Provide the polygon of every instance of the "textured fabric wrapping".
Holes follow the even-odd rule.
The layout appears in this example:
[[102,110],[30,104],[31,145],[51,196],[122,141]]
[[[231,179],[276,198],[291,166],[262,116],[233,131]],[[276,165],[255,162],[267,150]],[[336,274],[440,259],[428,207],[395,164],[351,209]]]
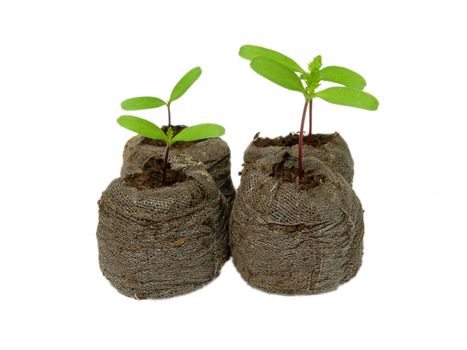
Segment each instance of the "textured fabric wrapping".
[[217,277],[222,266],[229,256],[227,223],[228,219],[228,208],[226,200],[202,165],[189,165],[173,164],[172,169],[181,169],[188,178],[185,182],[159,188],[139,190],[126,184],[122,178],[114,179],[103,193],[99,203],[99,221],[97,231],[100,267],[104,275],[118,291],[125,295],[138,299],[151,298],[163,298],[187,293],[201,287]]
[[[281,161],[286,151],[281,151],[272,156],[245,165],[230,219],[230,231],[229,238],[234,265],[246,281],[252,286],[268,292],[282,294],[315,294],[333,290],[356,275],[362,261],[364,225],[363,220],[363,211],[359,200],[348,183],[340,174],[333,172],[318,159],[310,157],[304,159],[304,170],[320,176],[322,180],[320,185],[307,189],[299,188],[296,183],[286,182],[272,175],[273,166]],[[297,167],[297,157],[292,157],[283,164],[285,168]]]
[[[173,161],[182,163],[188,161],[202,162],[209,173],[213,178],[219,189],[231,206],[235,195],[235,190],[231,178],[230,150],[228,144],[220,138],[214,138],[197,142],[186,148],[182,148],[172,147],[171,152]],[[145,163],[152,157],[163,158],[165,151],[165,146],[159,146],[147,143],[144,137],[137,135],[126,142],[123,154],[123,164],[121,170],[121,177],[141,172]]]
[[[304,157],[315,157],[321,161],[333,171],[340,173],[347,181],[352,186],[354,171],[354,163],[348,146],[344,139],[336,132],[332,134],[314,134],[312,137],[322,142],[327,141],[315,147],[306,145],[305,140],[303,151]],[[272,156],[286,149],[290,154],[298,155],[298,135],[296,135],[297,142],[292,146],[277,146],[259,147],[255,145],[255,141],[251,142],[244,153],[244,164],[256,162],[257,160]]]

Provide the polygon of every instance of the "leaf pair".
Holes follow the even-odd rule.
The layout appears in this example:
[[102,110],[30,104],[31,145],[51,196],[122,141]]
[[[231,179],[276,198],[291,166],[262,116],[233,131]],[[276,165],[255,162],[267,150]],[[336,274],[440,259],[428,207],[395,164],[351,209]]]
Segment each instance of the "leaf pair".
[[178,99],[183,96],[186,92],[194,83],[200,76],[202,72],[201,67],[195,67],[185,74],[177,83],[173,89],[170,96],[169,100],[165,101],[159,98],[146,96],[140,97],[131,98],[123,101],[121,104],[122,109],[129,111],[135,110],[139,110],[157,108],[165,105],[169,106],[172,102]]
[[207,123],[191,126],[180,131],[177,135],[173,136],[173,132],[171,128],[168,129],[167,134],[160,128],[156,125],[144,119],[134,116],[124,115],[119,117],[117,121],[121,126],[137,133],[145,137],[156,140],[161,140],[169,146],[177,142],[183,141],[183,142],[200,140],[222,136],[225,132],[225,129],[221,125]]
[[[300,67],[294,60],[283,54],[273,50],[257,46],[249,45],[245,45],[240,48],[240,56],[251,61],[250,66],[255,72],[269,80],[287,89],[300,92],[309,100],[315,97],[319,97],[328,102],[336,104],[360,108],[370,110],[376,110],[378,106],[378,102],[375,97],[365,92],[361,91],[366,85],[364,78],[359,74],[347,68],[336,66],[329,66],[321,69],[321,56],[317,56],[308,66],[309,72]],[[321,81],[326,81],[336,83],[343,85],[342,87],[333,87],[316,92],[313,90],[318,86]]]

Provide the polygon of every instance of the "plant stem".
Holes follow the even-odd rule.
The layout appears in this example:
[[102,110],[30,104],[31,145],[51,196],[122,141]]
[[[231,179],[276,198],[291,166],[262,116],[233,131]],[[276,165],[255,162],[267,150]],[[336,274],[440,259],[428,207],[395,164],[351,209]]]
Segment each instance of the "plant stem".
[[170,145],[167,145],[164,158],[163,171],[163,175],[162,180],[163,184],[165,184],[166,174],[168,166],[169,147],[169,146]]
[[171,115],[170,104],[167,105],[168,111],[168,127],[169,127],[173,126],[171,124]]
[[309,130],[307,138],[307,144],[310,145],[311,145],[312,141],[312,99],[310,99],[309,104]]
[[302,167],[303,159],[303,137],[306,114],[308,103],[308,101],[305,101],[302,117],[299,136],[298,155],[298,173],[299,183],[303,182],[302,181],[303,173],[303,165]]

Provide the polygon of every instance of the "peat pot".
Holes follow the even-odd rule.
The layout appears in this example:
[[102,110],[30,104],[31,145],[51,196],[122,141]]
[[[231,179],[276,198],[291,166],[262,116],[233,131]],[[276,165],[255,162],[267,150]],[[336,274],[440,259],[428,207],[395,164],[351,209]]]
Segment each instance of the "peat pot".
[[[189,142],[179,142],[174,144],[171,149],[172,158],[174,162],[185,162],[189,160],[196,162],[201,162],[214,180],[217,186],[229,203],[231,205],[235,196],[235,190],[232,183],[231,176],[230,150],[228,144],[220,138],[209,139]],[[121,176],[124,177],[133,174],[142,172],[144,164],[152,157],[163,158],[166,147],[163,142],[150,139],[138,135],[128,140],[124,148],[123,157],[123,164],[121,170]],[[172,126],[175,135],[186,126]],[[165,132],[167,127],[162,127]]]
[[[303,152],[305,158],[311,156],[318,159],[332,170],[341,174],[349,184],[352,184],[354,172],[354,163],[348,146],[344,139],[336,132],[332,134],[313,134],[311,145],[306,143],[307,136],[304,137],[304,143]],[[298,155],[298,142],[299,138],[298,134],[289,134],[289,136],[273,138],[275,139],[257,137],[253,140],[244,152],[244,163],[248,164],[264,158],[272,156],[285,150],[292,154]]]
[[228,204],[211,177],[201,164],[173,164],[167,175],[166,180],[162,184],[162,160],[152,157],[144,163],[142,172],[113,180],[103,193],[99,201],[99,219],[97,234],[100,267],[104,275],[116,289],[124,295],[138,299],[151,298],[164,298],[188,293],[205,285],[217,277],[224,263],[229,256],[227,224],[228,218]]
[[362,205],[349,184],[341,174],[332,171],[321,161],[313,157],[306,157],[303,164],[304,176],[301,185],[297,183],[297,158],[286,151],[282,150],[269,157],[245,164],[230,219],[229,238],[234,265],[245,280],[252,286],[267,292],[282,294],[313,294],[331,291],[355,276],[362,262],[364,225]]

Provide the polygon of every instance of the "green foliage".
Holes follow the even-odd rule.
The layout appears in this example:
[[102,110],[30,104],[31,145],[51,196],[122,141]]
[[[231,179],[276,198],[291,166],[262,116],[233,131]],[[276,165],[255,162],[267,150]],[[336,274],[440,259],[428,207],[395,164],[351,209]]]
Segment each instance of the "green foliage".
[[165,101],[157,97],[146,96],[142,97],[136,97],[124,100],[121,104],[122,109],[129,111],[138,110],[157,108],[166,105],[169,109],[171,102],[179,98],[186,93],[186,92],[200,76],[202,72],[201,67],[195,67],[185,74],[177,83],[173,89],[170,97],[168,101]]
[[362,76],[355,72],[349,69],[343,67],[333,66],[329,66],[320,70],[320,76],[321,80],[337,83],[345,86],[361,90],[366,86],[366,81]]
[[166,102],[159,98],[155,97],[134,97],[136,98],[131,98],[123,101],[121,104],[122,109],[127,111],[140,110],[155,108],[162,107],[160,106],[166,105]]
[[262,57],[256,57],[251,61],[250,65],[253,70],[264,77],[273,82],[285,88],[296,91],[303,92],[305,91],[300,79],[293,71],[279,63],[276,62],[268,58]]
[[[366,84],[364,78],[359,74],[347,68],[335,66],[329,66],[322,68],[322,60],[321,56],[316,56],[308,65],[308,71],[304,71],[296,62],[287,56],[276,51],[257,46],[245,45],[240,48],[240,56],[251,61],[250,65],[253,70],[262,76],[275,83],[287,89],[297,91],[302,93],[307,101],[311,101],[315,97],[319,97],[326,101],[331,103],[371,110],[376,110],[378,107],[378,102],[375,97],[362,91]],[[322,81],[332,82],[342,85],[341,87],[332,87],[316,92]]]
[[166,142],[168,139],[165,133],[156,125],[144,119],[135,116],[127,115],[121,115],[117,120],[118,124],[125,128],[135,132],[145,137],[156,140],[162,140]]
[[378,107],[378,100],[372,95],[367,93],[360,90],[347,87],[331,87],[317,92],[315,96],[320,98],[328,102],[335,104],[347,106],[355,107],[368,110],[376,110]]
[[180,131],[172,140],[173,142],[186,141],[193,141],[219,137],[225,134],[225,128],[217,124],[205,123],[204,124],[200,124],[188,127]]
[[322,66],[322,59],[321,55],[317,55],[308,65],[309,71],[311,72],[314,70],[319,70]]
[[169,100],[168,103],[169,104],[173,101],[181,97],[193,84],[200,76],[202,72],[201,68],[199,67],[195,67],[185,74],[178,82],[173,89]]
[[245,45],[240,48],[239,55],[245,59],[252,60],[257,57],[263,57],[268,58],[286,67],[295,72],[306,73],[294,60],[283,54],[276,51],[258,46],[249,45]]
[[161,140],[169,146],[177,142],[182,142],[202,140],[221,136],[225,133],[225,129],[221,126],[217,124],[206,123],[192,126],[184,129],[174,136],[173,135],[173,131],[171,127],[168,128],[166,133],[156,125],[144,119],[137,117],[128,115],[120,116],[117,121],[121,126],[137,133],[142,136],[156,140]]

